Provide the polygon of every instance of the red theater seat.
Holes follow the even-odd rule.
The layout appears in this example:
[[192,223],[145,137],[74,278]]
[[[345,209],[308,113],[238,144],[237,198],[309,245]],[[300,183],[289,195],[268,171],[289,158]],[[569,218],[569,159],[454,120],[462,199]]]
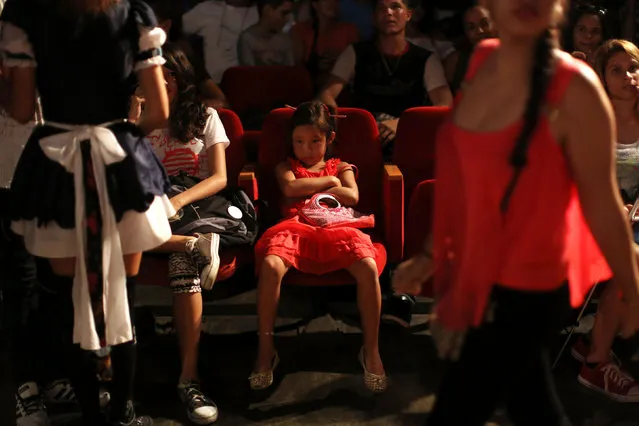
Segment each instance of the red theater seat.
[[[229,185],[238,185],[254,200],[257,196],[257,185],[254,174],[251,170],[243,169],[246,161],[243,139],[244,132],[239,117],[232,111],[221,108],[218,112],[230,142],[230,146],[226,149],[227,181]],[[137,280],[139,284],[168,286],[168,271],[167,256],[160,254],[144,255]],[[216,281],[223,281],[232,277],[240,266],[253,264],[253,247],[236,247],[220,251],[220,265]]]
[[[380,272],[384,269],[386,262],[398,262],[402,259],[403,236],[403,180],[398,168],[391,165],[384,165],[375,121],[371,114],[363,110],[348,108],[341,108],[338,113],[347,116],[338,120],[337,129],[337,138],[334,148],[334,154],[342,160],[355,164],[359,170],[358,180],[360,199],[357,210],[364,213],[374,213],[376,217],[376,227],[372,235],[378,254],[376,260]],[[286,145],[290,135],[290,119],[293,113],[292,109],[278,109],[271,112],[265,119],[258,148],[258,166],[257,173],[260,198],[267,202],[272,213],[279,208],[281,195],[274,173],[276,165],[286,159]],[[302,273],[292,270],[285,276],[284,283],[300,285],[344,285],[353,283],[352,277],[344,270],[320,276]]]

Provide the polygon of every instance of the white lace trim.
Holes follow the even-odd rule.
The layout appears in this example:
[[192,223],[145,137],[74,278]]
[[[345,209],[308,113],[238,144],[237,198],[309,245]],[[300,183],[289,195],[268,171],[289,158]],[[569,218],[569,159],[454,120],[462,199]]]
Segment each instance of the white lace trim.
[[149,50],[159,48],[166,42],[167,37],[165,31],[158,27],[139,27],[140,34],[139,47],[140,52],[148,51]]
[[[0,52],[3,58],[4,64],[9,67],[34,67],[36,64],[32,46],[28,39],[27,34],[20,28],[8,22],[0,22]],[[24,58],[14,58],[9,56],[11,55],[22,55],[27,56]]]
[[142,69],[148,68],[154,66],[161,66],[165,64],[166,60],[161,56],[156,56],[149,58],[142,61],[139,61],[135,64],[134,71],[138,71]]

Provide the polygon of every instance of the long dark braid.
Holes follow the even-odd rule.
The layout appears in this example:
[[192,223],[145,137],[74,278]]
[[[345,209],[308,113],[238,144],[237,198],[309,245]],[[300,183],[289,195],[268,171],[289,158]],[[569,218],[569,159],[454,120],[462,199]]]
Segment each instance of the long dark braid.
[[518,137],[510,157],[510,162],[514,169],[513,176],[510,181],[501,202],[500,207],[502,214],[506,212],[511,197],[521,174],[527,163],[527,154],[533,135],[537,128],[548,88],[552,78],[552,62],[554,42],[551,32],[547,30],[539,39],[536,45],[534,56],[534,65],[531,73],[530,84],[530,90],[523,118],[523,128]]

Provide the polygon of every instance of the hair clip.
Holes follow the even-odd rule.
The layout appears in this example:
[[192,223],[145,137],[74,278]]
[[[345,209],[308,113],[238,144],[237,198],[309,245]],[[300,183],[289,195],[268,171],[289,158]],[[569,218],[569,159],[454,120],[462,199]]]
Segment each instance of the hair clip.
[[294,111],[298,110],[297,109],[297,108],[290,105],[286,104],[285,107]]

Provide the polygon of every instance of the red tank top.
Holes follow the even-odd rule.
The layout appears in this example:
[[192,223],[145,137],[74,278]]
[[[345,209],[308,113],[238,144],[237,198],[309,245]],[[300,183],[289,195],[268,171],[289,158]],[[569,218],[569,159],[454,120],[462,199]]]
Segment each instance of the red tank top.
[[[501,130],[488,132],[473,132],[462,129],[453,123],[453,113],[438,135],[437,148],[434,230],[434,251],[437,267],[435,278],[435,292],[439,300],[437,312],[443,324],[456,330],[481,324],[492,287],[496,283],[519,291],[549,291],[557,288],[568,279],[573,307],[579,306],[593,283],[610,278],[610,271],[595,242],[583,217],[576,188],[560,146],[552,133],[547,115],[543,113],[532,138],[528,153],[528,163],[522,172],[505,215],[500,210],[500,202],[513,175],[513,166],[508,162],[523,123],[521,119]],[[546,104],[551,110],[560,103],[571,80],[585,65],[563,53],[558,61],[546,97]],[[469,66],[466,80],[472,79],[485,59],[499,47],[498,40],[487,40],[478,46]],[[462,98],[459,92],[456,103]]]

